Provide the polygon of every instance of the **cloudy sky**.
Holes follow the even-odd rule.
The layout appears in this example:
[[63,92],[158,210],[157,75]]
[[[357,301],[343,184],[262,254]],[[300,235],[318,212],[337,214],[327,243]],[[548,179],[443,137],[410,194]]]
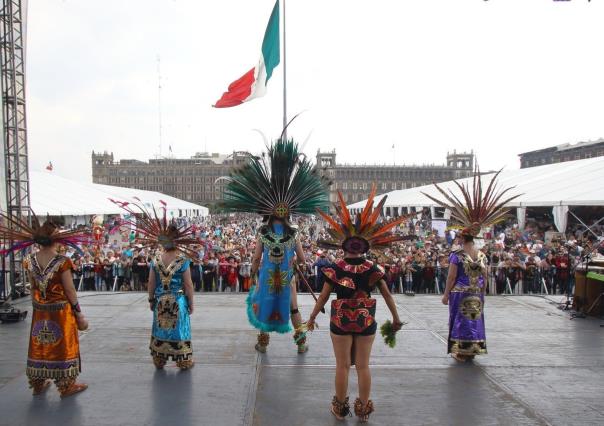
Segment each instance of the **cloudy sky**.
[[[604,137],[604,57],[602,53],[604,2],[536,0],[287,0],[288,109],[291,113],[306,111],[292,126],[290,134],[302,141],[312,132],[306,151],[337,149],[339,163],[444,163],[447,150],[475,150],[483,168],[518,167],[517,153],[553,145]],[[28,43],[27,47],[28,119],[31,169],[40,170],[51,160],[57,174],[83,180],[91,180],[90,151],[111,151],[119,158],[149,159],[159,154],[157,57],[161,57],[163,133],[163,154],[171,144],[175,156],[188,157],[199,151],[261,150],[263,140],[251,129],[260,129],[270,136],[279,136],[281,125],[282,64],[275,70],[265,97],[231,109],[211,108],[228,85],[257,63],[262,37],[274,0],[29,0]]]

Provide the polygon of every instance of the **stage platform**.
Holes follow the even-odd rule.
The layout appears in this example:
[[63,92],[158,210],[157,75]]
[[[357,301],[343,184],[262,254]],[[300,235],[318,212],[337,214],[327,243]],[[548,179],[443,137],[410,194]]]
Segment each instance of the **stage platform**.
[[[181,373],[172,365],[164,371],[156,371],[148,354],[151,314],[144,293],[81,293],[81,304],[92,328],[81,336],[83,370],[80,378],[91,386],[86,392],[63,401],[53,387],[43,396],[31,397],[24,372],[31,312],[26,322],[0,325],[0,425],[112,425],[202,425],[315,426],[358,423],[354,416],[341,423],[336,421],[328,411],[333,392],[334,362],[328,328],[328,318],[320,314],[320,329],[310,337],[310,351],[302,356],[297,354],[290,335],[273,335],[267,355],[259,355],[253,349],[257,333],[248,325],[244,306],[245,294],[200,294],[196,296],[196,311],[192,318],[194,352],[197,364],[193,370]],[[447,309],[437,296],[397,296],[396,300],[402,319],[409,323],[398,336],[399,344],[393,349],[386,347],[380,337],[376,338],[372,359],[374,413],[370,425],[604,425],[604,330],[597,319],[570,319],[569,314],[558,309],[545,297],[487,297],[486,316],[489,355],[478,358],[474,363],[460,365],[446,355]],[[300,309],[305,317],[310,313],[312,298],[300,296]],[[385,304],[380,298],[378,305],[378,321],[388,319]],[[350,394],[352,401],[357,395],[355,370],[350,375]],[[16,305],[32,311],[25,300]]]

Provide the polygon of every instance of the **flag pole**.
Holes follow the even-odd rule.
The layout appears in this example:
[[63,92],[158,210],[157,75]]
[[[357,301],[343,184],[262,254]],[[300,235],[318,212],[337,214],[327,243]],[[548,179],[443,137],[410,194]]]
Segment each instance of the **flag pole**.
[[282,5],[283,13],[283,130],[283,139],[287,141],[287,132],[286,128],[287,124],[287,104],[286,75],[287,77],[286,70],[286,19],[285,0],[280,0]]
[[159,153],[158,158],[162,158],[162,116],[161,93],[161,88],[162,90],[161,81],[160,59],[160,55],[158,53],[157,58],[157,64],[158,86],[158,119],[159,141]]

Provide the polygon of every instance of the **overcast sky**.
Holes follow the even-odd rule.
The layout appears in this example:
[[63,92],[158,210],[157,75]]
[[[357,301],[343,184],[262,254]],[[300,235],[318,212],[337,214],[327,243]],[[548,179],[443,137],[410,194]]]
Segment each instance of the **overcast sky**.
[[[337,149],[338,162],[390,164],[444,163],[447,150],[475,150],[482,168],[519,167],[517,153],[558,144],[604,137],[604,57],[602,53],[604,0],[559,2],[548,0],[287,0],[288,112],[307,111],[293,124],[289,134],[302,141],[312,132],[306,151]],[[236,150],[261,151],[262,139],[251,129],[258,129],[275,138],[281,133],[283,61],[272,76],[266,96],[235,108],[215,110],[211,107],[230,83],[256,64],[264,32],[274,0],[29,0],[27,63],[29,148],[31,169],[41,170],[52,160],[57,174],[83,180],[91,180],[90,151],[113,151],[117,158],[151,159],[159,151],[157,57],[161,56],[164,155],[170,144],[176,157],[188,157],[199,150],[226,153]]]

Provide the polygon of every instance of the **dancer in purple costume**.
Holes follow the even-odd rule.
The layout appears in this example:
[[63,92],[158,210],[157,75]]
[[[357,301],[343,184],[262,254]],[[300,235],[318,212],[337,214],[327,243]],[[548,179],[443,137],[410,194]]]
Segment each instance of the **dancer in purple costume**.
[[443,304],[449,305],[449,326],[448,351],[456,360],[465,361],[479,355],[487,353],[484,315],[484,300],[486,268],[486,256],[480,251],[475,249],[472,235],[463,235],[463,249],[451,253],[449,260],[450,264],[446,288],[442,300]]
[[449,260],[450,264],[445,291],[442,299],[442,303],[449,306],[449,325],[448,352],[457,360],[461,362],[472,360],[475,356],[487,353],[484,313],[486,265],[486,256],[474,247],[474,239],[479,237],[481,230],[502,221],[506,218],[508,210],[503,207],[521,194],[504,199],[503,196],[513,188],[499,190],[497,183],[497,178],[500,172],[493,174],[483,194],[482,179],[479,169],[475,168],[471,189],[467,181],[461,184],[455,181],[458,191],[444,190],[435,183],[434,187],[444,196],[445,202],[425,193],[430,199],[451,212],[451,220],[454,226],[462,229],[458,235],[462,240],[463,248],[452,253]]

